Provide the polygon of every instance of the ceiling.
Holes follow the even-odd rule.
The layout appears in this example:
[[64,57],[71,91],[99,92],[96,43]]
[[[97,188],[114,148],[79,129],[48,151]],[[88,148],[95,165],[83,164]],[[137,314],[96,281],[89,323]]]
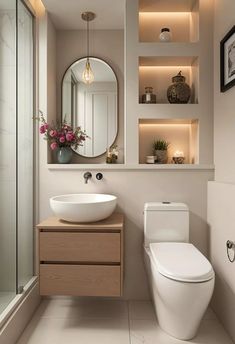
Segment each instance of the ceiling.
[[53,22],[56,28],[60,30],[75,30],[86,29],[86,24],[81,18],[81,13],[87,11],[91,11],[95,13],[96,17],[94,21],[90,23],[90,28],[96,30],[105,30],[124,29],[124,23],[125,0],[118,0],[114,1],[110,0],[42,0],[43,3],[46,9],[50,14]]

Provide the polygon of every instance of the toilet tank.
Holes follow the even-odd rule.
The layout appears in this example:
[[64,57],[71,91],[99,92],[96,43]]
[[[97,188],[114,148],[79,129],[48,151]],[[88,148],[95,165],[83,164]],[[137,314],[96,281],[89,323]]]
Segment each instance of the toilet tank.
[[149,203],[145,203],[144,210],[144,241],[145,247],[148,247],[150,243],[159,242],[189,242],[189,210],[187,205],[183,203],[161,202],[151,202]]

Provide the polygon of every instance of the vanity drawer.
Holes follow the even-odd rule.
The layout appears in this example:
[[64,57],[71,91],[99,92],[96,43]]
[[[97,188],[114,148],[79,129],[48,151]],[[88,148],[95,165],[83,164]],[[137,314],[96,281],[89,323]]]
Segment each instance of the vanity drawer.
[[121,292],[120,270],[120,266],[90,265],[84,265],[40,264],[40,295],[61,295],[84,296],[120,296]]
[[120,262],[120,251],[121,242],[120,233],[96,233],[92,232],[84,233],[72,232],[68,233],[64,232],[40,232],[40,261],[57,262],[107,262],[111,263],[116,262]]

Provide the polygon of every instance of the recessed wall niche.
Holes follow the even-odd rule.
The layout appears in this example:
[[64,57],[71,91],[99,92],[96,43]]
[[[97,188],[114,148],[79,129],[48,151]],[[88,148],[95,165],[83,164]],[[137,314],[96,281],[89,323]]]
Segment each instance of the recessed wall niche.
[[154,155],[153,146],[154,140],[164,140],[170,143],[168,150],[168,164],[173,163],[172,158],[176,152],[183,152],[185,159],[184,164],[199,164],[198,143],[198,139],[199,123],[198,119],[139,119],[139,164],[146,164],[146,156]]
[[170,28],[172,35],[172,42],[197,42],[199,39],[199,0],[139,0],[139,42],[158,42],[160,33],[162,28]]
[[162,104],[169,104],[167,97],[167,91],[168,87],[172,84],[172,78],[176,75],[181,71],[186,78],[186,83],[190,86],[191,90],[191,97],[189,103],[193,104],[197,104],[199,102],[198,97],[199,89],[199,68],[198,57],[193,56],[179,57],[178,56],[172,57],[167,57],[160,56],[156,57],[139,57],[139,103],[142,103],[142,96],[145,92],[145,87],[153,87],[153,93],[156,94],[156,102]]

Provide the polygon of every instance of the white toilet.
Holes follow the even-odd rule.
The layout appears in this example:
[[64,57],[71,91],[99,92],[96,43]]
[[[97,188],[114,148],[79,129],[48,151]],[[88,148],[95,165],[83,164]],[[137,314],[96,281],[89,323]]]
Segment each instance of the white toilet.
[[213,292],[215,275],[212,267],[210,263],[195,246],[189,243],[189,211],[187,205],[181,203],[159,202],[145,203],[144,214],[144,232],[145,236],[144,247],[144,255],[155,308],[159,324],[162,329],[173,337],[183,340],[188,340],[194,337],[209,303]]

